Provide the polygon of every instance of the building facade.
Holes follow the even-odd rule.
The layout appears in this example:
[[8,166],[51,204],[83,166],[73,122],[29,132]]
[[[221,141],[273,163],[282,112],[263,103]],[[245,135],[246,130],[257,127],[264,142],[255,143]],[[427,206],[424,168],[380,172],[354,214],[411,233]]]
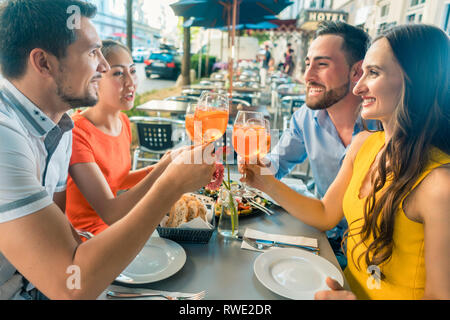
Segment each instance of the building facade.
[[297,67],[295,73],[297,79],[301,80],[303,75],[305,66],[304,61],[309,47],[314,37],[315,32],[320,22],[325,21],[342,21],[347,22],[349,17],[348,12],[339,8],[335,8],[333,5],[335,1],[329,0],[304,0],[297,15],[297,25],[300,32],[300,45],[298,49]]
[[301,67],[296,70],[297,78],[301,79],[301,75],[304,69],[304,60],[318,24],[322,21],[334,21],[339,20],[364,29],[373,39],[386,30],[397,25],[411,23],[421,23],[434,25],[441,28],[450,34],[450,0],[328,0],[294,0],[294,4],[285,10],[281,15],[283,19],[293,18],[297,19],[297,35],[295,39],[298,66]]
[[353,25],[363,28],[373,37],[375,37],[391,27],[397,25],[411,23],[418,23],[431,24],[441,28],[450,34],[450,0],[335,0],[333,4],[333,9],[348,12],[348,22]]
[[[97,6],[98,12],[93,22],[102,40],[103,39],[114,39],[126,44],[126,0],[91,0],[89,1]],[[159,48],[160,34],[161,30],[150,27],[147,20],[143,7],[144,0],[133,0],[133,47]]]

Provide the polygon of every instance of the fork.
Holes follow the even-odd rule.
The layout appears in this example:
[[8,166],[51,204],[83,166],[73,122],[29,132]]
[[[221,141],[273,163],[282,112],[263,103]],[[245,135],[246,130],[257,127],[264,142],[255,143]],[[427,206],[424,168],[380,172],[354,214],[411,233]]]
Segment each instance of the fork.
[[204,298],[206,294],[206,291],[202,291],[192,295],[188,296],[180,296],[176,297],[176,296],[167,295],[160,293],[154,293],[146,292],[140,293],[134,292],[136,293],[121,292],[113,291],[109,290],[108,292],[107,290],[106,296],[111,299],[112,298],[129,298],[152,297],[160,297],[164,298],[168,300],[200,300]]
[[319,254],[319,248],[314,248],[314,249],[309,247],[298,245],[281,244],[277,243],[262,243],[248,238],[244,236],[242,240],[254,248],[260,250],[265,250],[274,247],[284,248],[288,247],[294,247],[296,248],[305,250],[317,255]]
[[253,200],[249,198],[242,198],[244,199],[251,204],[268,215],[270,216],[274,214],[275,213],[271,210],[265,207]]

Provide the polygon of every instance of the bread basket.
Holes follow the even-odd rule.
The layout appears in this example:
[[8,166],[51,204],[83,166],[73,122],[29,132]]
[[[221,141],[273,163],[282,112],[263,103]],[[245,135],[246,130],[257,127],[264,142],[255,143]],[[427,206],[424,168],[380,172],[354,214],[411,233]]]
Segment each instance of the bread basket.
[[212,229],[204,229],[182,228],[171,228],[158,226],[157,229],[160,237],[166,238],[172,240],[176,242],[195,243],[208,243],[216,227],[216,219],[213,218],[211,222],[214,228]]
[[216,227],[216,220],[214,216],[213,208],[214,202],[211,198],[196,194],[190,194],[193,195],[204,204],[211,217],[210,224],[214,227],[210,229],[200,228],[185,227],[181,226],[176,228],[170,227],[164,227],[160,224],[157,228],[160,237],[166,238],[172,240],[176,242],[195,243],[208,243]]

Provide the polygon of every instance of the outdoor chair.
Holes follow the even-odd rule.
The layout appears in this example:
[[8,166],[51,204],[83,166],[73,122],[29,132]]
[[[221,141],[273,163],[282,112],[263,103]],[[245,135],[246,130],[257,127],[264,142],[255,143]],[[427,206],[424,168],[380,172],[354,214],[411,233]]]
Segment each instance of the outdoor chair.
[[168,118],[154,117],[131,117],[130,121],[136,125],[138,137],[139,145],[135,150],[133,156],[132,170],[136,170],[139,162],[143,162],[154,163],[159,161],[162,155],[163,155],[169,150],[181,146],[185,143],[186,137],[184,128],[185,126],[185,122],[181,120],[176,120]]
[[202,80],[198,83],[201,85],[207,86],[211,86],[214,84],[210,81],[206,80]]
[[184,96],[195,97],[199,98],[200,97],[202,92],[201,90],[189,89],[185,89],[181,91],[183,97]]
[[164,99],[164,100],[169,101],[178,101],[192,103],[197,103],[199,100],[199,98],[194,96],[183,95],[181,96],[172,96]]
[[315,185],[314,179],[312,175],[309,159],[307,157],[304,162],[300,164],[295,166],[293,170],[290,172],[288,176],[294,178],[300,179],[304,182],[306,186],[309,191],[313,192]]
[[281,113],[283,120],[283,130],[287,129],[289,122],[289,121],[291,117],[295,111],[302,107],[305,102],[305,96],[303,95],[300,95],[296,96],[286,96],[282,98],[281,99]]
[[215,72],[211,74],[210,77],[212,79],[222,80],[226,78],[225,77],[226,75],[222,73],[216,72]]
[[247,101],[242,99],[237,98],[233,98],[233,97],[229,100],[232,105],[236,105],[236,106],[240,104],[244,106],[248,107],[252,106],[250,105],[252,104]]
[[253,99],[255,99],[257,98],[255,94],[244,93],[234,92],[232,94],[232,98],[234,99],[238,99],[243,100],[250,104],[251,105],[255,105],[258,103],[253,103]]

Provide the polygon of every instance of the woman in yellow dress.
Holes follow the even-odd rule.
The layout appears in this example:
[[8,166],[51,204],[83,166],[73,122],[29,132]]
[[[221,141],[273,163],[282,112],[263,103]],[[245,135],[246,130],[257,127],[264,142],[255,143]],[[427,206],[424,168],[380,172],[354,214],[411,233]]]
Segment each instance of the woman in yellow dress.
[[362,98],[361,114],[363,118],[381,120],[382,130],[375,132],[362,132],[354,138],[338,175],[322,200],[308,198],[300,195],[270,175],[262,175],[260,166],[254,165],[240,166],[247,174],[244,181],[268,194],[291,214],[306,223],[322,230],[333,228],[345,215],[349,225],[346,243],[348,265],[344,273],[352,292],[345,290],[334,280],[327,277],[326,281],[331,290],[316,292],[316,299],[450,299],[450,169],[449,38],[441,29],[426,25],[408,25],[395,27],[374,41],[367,53],[363,63],[363,74],[352,92]]

